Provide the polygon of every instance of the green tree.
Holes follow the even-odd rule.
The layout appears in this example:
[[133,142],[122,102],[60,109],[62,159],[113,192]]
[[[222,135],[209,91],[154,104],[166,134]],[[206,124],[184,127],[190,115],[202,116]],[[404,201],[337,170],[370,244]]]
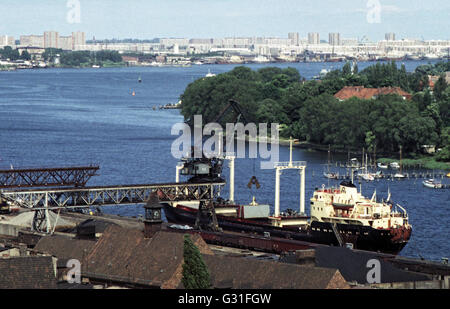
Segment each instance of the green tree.
[[20,57],[20,59],[25,60],[31,60],[31,56],[28,51],[24,50],[21,54]]
[[366,135],[365,142],[368,152],[370,152],[374,151],[376,144],[376,137],[371,130],[365,133],[367,134]]
[[183,274],[182,281],[183,284],[186,289],[208,289],[212,288],[210,275],[207,267],[201,255],[199,250],[192,241],[189,235],[184,235],[184,261],[182,273]]
[[446,89],[448,85],[447,84],[444,76],[442,74],[434,86],[434,94],[436,99],[439,100],[443,99],[443,94]]
[[438,153],[437,158],[438,161],[450,162],[450,127],[447,127],[442,130],[441,140],[442,138],[442,145],[444,145],[444,146],[440,152]]

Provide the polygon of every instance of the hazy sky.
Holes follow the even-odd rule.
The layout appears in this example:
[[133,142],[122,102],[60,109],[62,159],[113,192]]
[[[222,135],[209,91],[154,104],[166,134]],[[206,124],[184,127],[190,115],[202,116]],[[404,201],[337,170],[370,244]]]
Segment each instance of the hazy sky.
[[[287,37],[287,32],[299,32],[301,37],[306,37],[308,32],[319,32],[322,39],[328,40],[328,32],[340,32],[344,38],[361,38],[365,35],[371,40],[383,40],[385,32],[395,32],[398,38],[450,39],[450,0],[316,0],[312,1],[292,0],[102,0],[0,0],[0,35],[5,34],[15,36],[17,40],[21,34],[41,34],[47,30],[59,31],[61,35],[68,35],[73,31],[85,31],[89,40],[94,36],[98,39],[109,38],[134,38],[177,37],[200,38],[243,36],[272,36]],[[70,5],[79,3],[80,23],[76,23],[76,12]],[[377,11],[378,5],[381,4],[381,11]]]

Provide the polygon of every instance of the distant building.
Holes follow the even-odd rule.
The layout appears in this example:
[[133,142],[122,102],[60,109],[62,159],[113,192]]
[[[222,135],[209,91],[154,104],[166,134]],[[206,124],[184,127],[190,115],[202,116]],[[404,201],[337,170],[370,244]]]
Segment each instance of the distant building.
[[308,33],[308,44],[316,45],[320,44],[320,37],[319,33],[315,32],[311,33]]
[[411,100],[412,95],[397,87],[370,88],[366,88],[363,86],[347,86],[342,89],[337,93],[334,96],[341,101],[349,99],[353,97],[356,97],[360,99],[364,99],[368,100],[371,99],[376,98],[381,95],[388,95],[393,94],[401,96],[405,100]]
[[341,45],[341,38],[340,33],[329,33],[329,44],[334,46],[338,46]]
[[122,61],[126,63],[129,66],[136,66],[138,64],[139,60],[139,58],[130,56],[122,56]]
[[0,48],[2,48],[6,46],[15,47],[15,42],[14,37],[6,35],[2,35],[4,36],[0,36]]
[[60,40],[59,33],[55,31],[47,31],[45,32],[44,33],[44,48],[60,48]]
[[388,41],[395,41],[396,39],[395,33],[386,33],[385,36],[385,40]]
[[292,41],[292,45],[297,46],[299,45],[300,40],[299,33],[297,32],[293,33],[290,33],[288,34],[288,38]]
[[58,48],[60,48],[64,50],[73,50],[73,40],[72,36],[60,36],[59,39]]
[[81,32],[77,31],[79,32],[72,32],[72,50],[78,50],[82,49],[85,44],[86,46],[86,37],[84,32]]
[[33,47],[44,48],[44,36],[40,35],[22,35],[24,36],[20,36],[20,45],[24,47]]

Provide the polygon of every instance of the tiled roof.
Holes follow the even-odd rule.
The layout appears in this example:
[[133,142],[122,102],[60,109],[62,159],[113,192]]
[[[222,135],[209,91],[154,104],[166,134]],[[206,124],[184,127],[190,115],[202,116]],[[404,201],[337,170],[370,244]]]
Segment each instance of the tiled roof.
[[264,261],[222,256],[211,256],[203,255],[204,259],[210,272],[214,286],[218,287],[238,289],[337,289],[343,289],[349,287],[345,280],[341,275],[338,270],[334,269],[304,266],[268,261]]
[[341,100],[346,100],[355,97],[362,99],[371,99],[380,95],[396,94],[404,97],[409,100],[412,96],[408,93],[398,87],[369,88],[365,88],[364,86],[348,86],[341,89],[337,94],[336,92],[335,97]]
[[[82,264],[82,270],[88,277],[102,279],[108,279],[126,282],[125,281],[164,288],[176,288],[181,280],[181,275],[183,260],[184,236],[182,234],[159,231],[152,238],[148,239],[144,238],[142,231],[138,230],[121,228],[116,226],[109,226],[99,240],[89,255]],[[191,238],[202,254],[212,254],[212,252],[200,236],[191,234]]]
[[34,249],[35,252],[46,254],[49,254],[63,260],[77,259],[80,261],[91,251],[95,244],[94,241],[74,239],[72,238],[61,236],[47,236],[40,239]]
[[52,257],[17,257],[19,258],[0,259],[0,289],[56,289],[56,277]]

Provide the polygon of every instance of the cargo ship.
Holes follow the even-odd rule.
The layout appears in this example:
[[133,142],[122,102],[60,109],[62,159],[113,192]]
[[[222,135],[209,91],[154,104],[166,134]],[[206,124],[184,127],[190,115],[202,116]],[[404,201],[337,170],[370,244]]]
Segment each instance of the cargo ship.
[[[219,199],[212,201],[219,226],[224,230],[274,236],[320,244],[350,247],[356,249],[394,254],[398,254],[409,241],[412,231],[407,212],[402,206],[391,202],[390,193],[386,201],[377,201],[376,191],[370,199],[363,196],[358,190],[352,181],[345,181],[335,188],[327,188],[323,185],[320,189],[316,189],[310,200],[310,216],[305,215],[304,202],[300,199],[300,213],[288,208],[284,213],[280,212],[279,197],[279,170],[292,168],[301,170],[301,192],[301,197],[304,197],[304,171],[306,167],[306,162],[289,162],[276,164],[275,213],[271,215],[269,205],[258,204],[255,199],[248,205],[240,205],[233,202],[235,189],[230,187],[230,200]],[[199,202],[179,202],[181,203],[163,204],[167,220],[172,223],[194,225],[199,221]],[[208,167],[203,159],[201,167],[185,169],[182,164],[178,169],[185,170],[185,176],[195,170],[203,170],[208,177],[217,175],[208,174]],[[230,179],[230,183],[234,183],[234,179]],[[233,170],[229,175],[235,175]],[[197,180],[200,175],[194,175]],[[230,166],[234,167],[234,162]]]

